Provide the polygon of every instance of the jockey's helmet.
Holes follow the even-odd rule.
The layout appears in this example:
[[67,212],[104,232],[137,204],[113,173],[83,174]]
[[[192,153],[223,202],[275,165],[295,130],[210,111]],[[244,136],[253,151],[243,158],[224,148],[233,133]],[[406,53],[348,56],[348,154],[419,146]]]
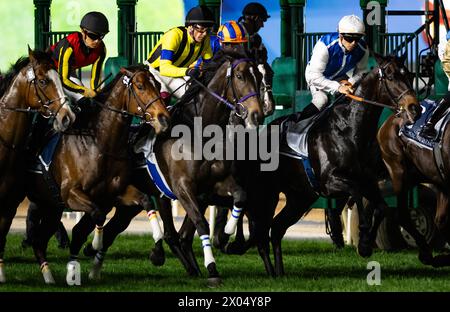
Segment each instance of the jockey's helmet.
[[80,27],[86,30],[96,34],[99,34],[103,35],[108,33],[109,31],[109,25],[108,21],[106,17],[103,13],[94,11],[87,13],[82,19],[80,25]]
[[206,6],[202,5],[201,6],[197,6],[189,10],[189,11],[186,16],[185,23],[186,26],[193,25],[197,24],[198,25],[205,27],[211,27],[215,23],[213,14]]
[[365,28],[364,24],[361,20],[360,18],[355,15],[347,15],[342,18],[339,22],[338,27],[338,32],[341,34],[354,34],[365,35]]
[[248,42],[247,36],[244,27],[236,22],[237,21],[232,20],[227,22],[220,26],[217,35],[218,38],[221,43],[243,43]]

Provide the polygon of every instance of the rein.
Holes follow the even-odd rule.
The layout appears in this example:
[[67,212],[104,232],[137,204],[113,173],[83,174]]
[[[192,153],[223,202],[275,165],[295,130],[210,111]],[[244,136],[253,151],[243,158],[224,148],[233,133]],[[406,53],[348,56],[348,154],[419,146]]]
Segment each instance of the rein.
[[[227,85],[226,89],[228,89],[230,85],[232,90],[234,99],[233,100],[234,104],[230,103],[228,100],[211,90],[201,82],[197,79],[195,77],[191,77],[192,80],[201,87],[209,94],[224,104],[239,117],[246,118],[247,113],[247,109],[242,103],[248,99],[254,96],[259,96],[259,92],[252,92],[238,99],[236,95],[236,91],[232,82],[232,72],[234,68],[238,65],[243,62],[254,62],[248,58],[243,58],[237,60],[230,64],[230,65],[227,69],[226,77],[227,79]],[[242,108],[243,113],[238,113],[238,105]]]

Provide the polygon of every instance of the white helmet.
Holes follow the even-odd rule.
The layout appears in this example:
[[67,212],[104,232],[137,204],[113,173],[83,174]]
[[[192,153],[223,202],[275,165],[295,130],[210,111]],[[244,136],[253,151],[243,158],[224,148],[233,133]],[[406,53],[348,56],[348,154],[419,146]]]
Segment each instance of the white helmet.
[[358,34],[365,35],[365,28],[364,24],[361,20],[360,18],[355,15],[347,15],[342,18],[339,22],[338,27],[338,31],[339,33],[348,34]]

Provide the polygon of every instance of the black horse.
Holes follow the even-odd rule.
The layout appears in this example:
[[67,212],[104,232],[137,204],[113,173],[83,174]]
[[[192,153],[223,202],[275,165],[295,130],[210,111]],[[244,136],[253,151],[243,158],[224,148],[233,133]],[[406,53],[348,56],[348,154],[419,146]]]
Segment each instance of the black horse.
[[[383,216],[383,210],[386,205],[377,185],[376,160],[371,151],[376,138],[378,120],[383,108],[374,105],[366,104],[370,101],[374,104],[386,103],[410,122],[416,120],[421,114],[420,106],[409,81],[409,73],[403,64],[403,60],[395,57],[383,57],[375,54],[378,66],[364,77],[356,91],[355,95],[368,100],[364,104],[358,101],[344,102],[330,107],[319,116],[310,131],[307,140],[310,163],[317,181],[316,188],[311,185],[301,160],[281,154],[279,167],[273,172],[254,172],[254,183],[249,184],[252,188],[248,190],[248,213],[251,217],[258,251],[264,262],[267,273],[273,276],[284,275],[282,258],[281,241],[288,228],[295,223],[309,210],[312,203],[321,195],[330,198],[344,198],[351,196],[357,205],[360,218],[360,239],[357,252],[364,257],[370,256],[377,228]],[[274,214],[281,191],[286,195],[286,205],[274,219]],[[272,265],[269,254],[269,241],[272,242],[275,261],[275,269]],[[362,203],[363,196],[370,202],[365,209]],[[280,124],[281,120],[274,120],[273,124]],[[296,116],[290,116],[291,121]]]

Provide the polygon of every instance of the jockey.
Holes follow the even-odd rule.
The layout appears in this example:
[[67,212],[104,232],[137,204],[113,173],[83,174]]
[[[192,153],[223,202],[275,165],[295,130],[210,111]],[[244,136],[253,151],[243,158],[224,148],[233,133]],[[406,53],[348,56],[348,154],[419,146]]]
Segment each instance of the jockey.
[[161,97],[167,102],[172,92],[176,98],[180,98],[185,92],[187,88],[181,87],[186,84],[185,76],[199,78],[201,69],[192,67],[201,56],[206,63],[212,58],[213,54],[211,50],[209,33],[214,23],[214,17],[211,11],[205,6],[198,6],[191,9],[187,14],[185,21],[185,27],[176,27],[171,29],[164,34],[150,53],[148,58],[144,63],[148,66],[150,71],[161,84]]
[[[434,112],[432,112],[431,116],[427,123],[422,127],[420,134],[424,137],[431,140],[435,140],[437,134],[434,128],[436,123],[442,116],[445,111],[449,108],[450,104],[450,89],[445,97],[439,102],[438,106]],[[449,79],[449,90],[450,88],[450,30],[446,36],[447,41],[445,47],[444,53],[440,56],[444,72]]]
[[[102,66],[106,56],[106,48],[102,40],[109,31],[109,26],[108,21],[104,14],[97,12],[88,12],[82,19],[80,24],[81,32],[74,32],[53,45],[49,48],[58,70],[66,94],[77,103],[82,97],[91,98],[95,97],[101,75]],[[90,87],[85,87],[80,80],[76,77],[75,70],[89,65],[92,65]]]
[[[356,15],[344,16],[339,22],[338,27],[338,32],[328,34],[321,37],[314,47],[312,55],[305,71],[305,78],[312,95],[312,103],[305,107],[300,116],[303,119],[310,117],[318,113],[328,102],[328,93],[333,94],[338,92],[344,94],[352,94],[354,91],[353,86],[362,76],[367,70],[369,51],[365,42],[362,38],[365,34],[365,27],[362,21]],[[352,78],[348,79],[348,72],[353,70]]]
[[[259,71],[263,74],[263,84],[262,97],[267,92],[268,100],[272,103],[274,103],[272,89],[273,75],[274,75],[273,71],[268,63],[268,53],[266,48],[262,41],[261,37],[258,33],[259,30],[264,27],[264,23],[270,18],[265,7],[259,3],[255,2],[250,2],[243,8],[242,15],[238,20],[238,21],[243,27],[249,38],[249,42],[248,47],[250,56],[257,61]],[[273,112],[264,112],[269,115]],[[274,108],[274,104],[270,105]]]

